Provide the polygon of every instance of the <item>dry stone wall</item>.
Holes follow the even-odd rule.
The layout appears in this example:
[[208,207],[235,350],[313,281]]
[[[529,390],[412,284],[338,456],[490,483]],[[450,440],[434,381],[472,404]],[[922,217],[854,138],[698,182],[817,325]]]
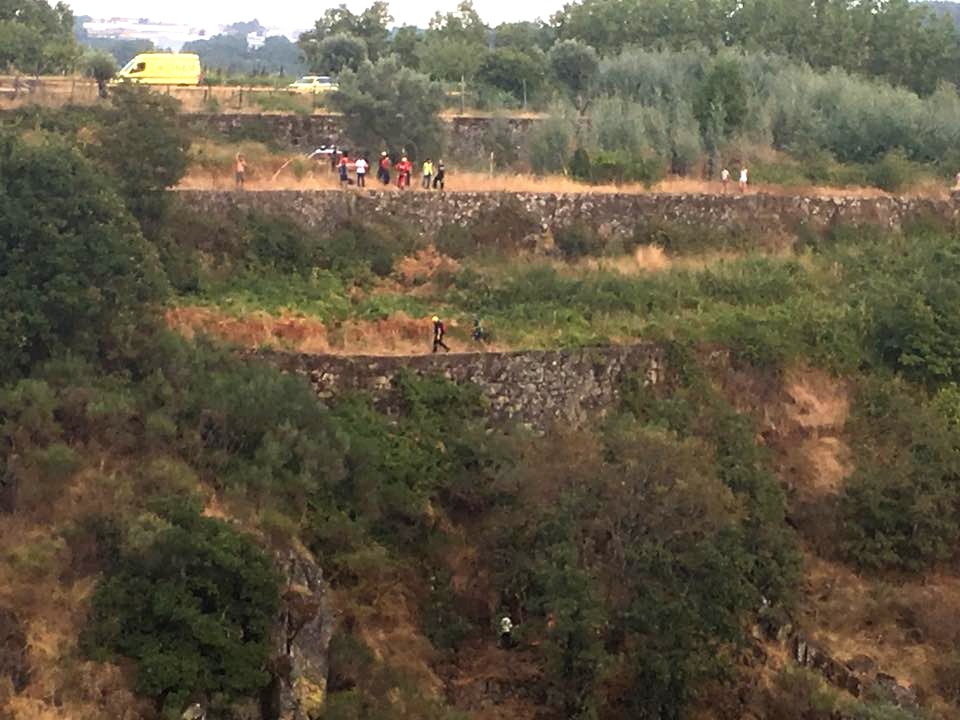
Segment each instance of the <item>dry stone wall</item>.
[[330,400],[352,391],[370,392],[379,405],[389,411],[396,410],[395,378],[403,371],[417,375],[442,377],[458,383],[475,383],[489,403],[490,418],[494,422],[517,422],[541,432],[556,424],[578,427],[616,407],[622,383],[627,376],[637,374],[652,384],[662,381],[666,371],[662,349],[652,344],[567,350],[500,353],[444,354],[405,357],[343,356],[262,353],[257,356],[286,371],[307,377],[320,399]]
[[[268,141],[293,149],[313,149],[325,144],[350,145],[350,139],[344,135],[341,116],[331,114],[302,115],[290,114],[221,114],[189,113],[181,115],[181,122],[192,132],[205,135],[214,134],[233,140],[244,139]],[[446,119],[446,149],[449,157],[480,160],[484,155],[484,138],[494,120],[483,117],[454,116]],[[514,146],[521,147],[525,144],[527,132],[538,120],[526,118],[505,118],[500,122],[509,131]],[[379,148],[366,148],[372,152]]]
[[[418,229],[422,235],[431,236],[447,223],[467,226],[507,206],[530,213],[544,228],[556,229],[580,221],[609,235],[630,234],[641,223],[666,222],[707,229],[745,233],[750,237],[793,236],[803,227],[819,233],[834,225],[871,225],[896,229],[914,219],[933,219],[956,227],[960,201],[886,197],[878,198],[807,197],[760,194],[750,195],[727,195],[592,193],[405,192],[370,190],[270,191],[179,191],[179,198],[185,206],[209,215],[254,210],[288,215],[309,226],[320,226],[347,219],[393,218]],[[455,175],[449,181],[455,187]]]

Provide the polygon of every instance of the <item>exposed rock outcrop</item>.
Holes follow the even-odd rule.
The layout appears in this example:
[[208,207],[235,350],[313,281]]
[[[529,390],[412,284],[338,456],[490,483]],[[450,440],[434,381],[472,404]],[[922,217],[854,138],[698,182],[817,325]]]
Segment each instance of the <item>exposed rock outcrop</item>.
[[310,553],[304,547],[295,547],[276,558],[286,578],[282,599],[282,607],[275,635],[274,678],[266,704],[264,716],[270,720],[309,720],[318,714],[326,698],[328,670],[328,651],[333,631],[333,616],[322,571]]

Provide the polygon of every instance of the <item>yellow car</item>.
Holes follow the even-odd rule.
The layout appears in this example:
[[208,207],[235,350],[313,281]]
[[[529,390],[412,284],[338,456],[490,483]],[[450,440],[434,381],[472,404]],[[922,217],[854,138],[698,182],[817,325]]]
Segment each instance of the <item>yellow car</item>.
[[298,80],[287,87],[292,92],[307,94],[319,94],[334,91],[338,89],[338,84],[328,76],[307,75],[302,77]]

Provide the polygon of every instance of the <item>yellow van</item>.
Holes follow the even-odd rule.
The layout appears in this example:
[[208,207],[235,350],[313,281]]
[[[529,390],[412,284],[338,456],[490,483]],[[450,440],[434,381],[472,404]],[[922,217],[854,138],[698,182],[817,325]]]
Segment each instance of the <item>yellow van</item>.
[[199,55],[192,53],[143,53],[136,56],[116,74],[116,80],[143,84],[193,86],[201,83],[202,73]]

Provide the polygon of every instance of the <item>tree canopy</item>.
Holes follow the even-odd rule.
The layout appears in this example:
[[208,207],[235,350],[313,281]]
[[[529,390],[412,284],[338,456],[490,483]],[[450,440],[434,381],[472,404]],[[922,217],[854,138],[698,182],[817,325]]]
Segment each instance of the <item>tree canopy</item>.
[[346,71],[341,75],[339,91],[333,95],[332,103],[345,116],[347,135],[360,146],[355,150],[371,152],[386,149],[407,153],[413,158],[435,155],[440,151],[443,141],[443,126],[438,116],[443,102],[443,91],[426,76],[408,68],[402,67],[396,57],[386,57],[375,62],[364,62],[357,71]]
[[8,72],[17,71],[36,75],[67,72],[74,67],[79,57],[79,50],[73,36],[74,17],[68,6],[60,1],[53,7],[44,0],[1,0],[0,5],[0,67]]
[[166,285],[154,248],[146,242],[109,181],[97,167],[60,139],[43,134],[29,141],[0,132],[0,215],[5,219],[0,234],[0,301],[5,309],[0,319],[0,376],[9,377],[66,350],[82,356],[104,358],[121,353],[126,338],[151,312],[150,307],[164,298]]

